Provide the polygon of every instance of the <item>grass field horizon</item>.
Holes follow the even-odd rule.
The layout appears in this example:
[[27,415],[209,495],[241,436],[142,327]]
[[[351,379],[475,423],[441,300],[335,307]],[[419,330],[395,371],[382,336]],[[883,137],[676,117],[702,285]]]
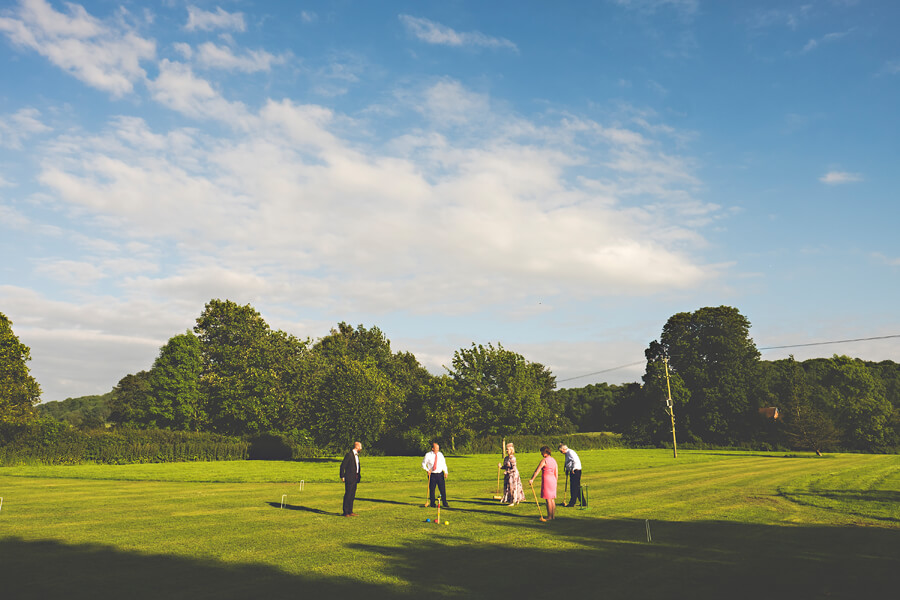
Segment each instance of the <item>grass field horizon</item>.
[[[441,515],[450,525],[425,524],[435,511],[423,507],[427,488],[420,457],[362,457],[363,477],[357,496],[358,518],[340,519],[342,492],[336,457],[294,462],[257,461],[121,465],[23,466],[0,468],[0,580],[11,598],[102,598],[409,597],[493,597],[512,594],[527,598],[572,593],[621,598],[862,597],[897,587],[900,575],[900,455],[838,454],[823,456],[769,452],[683,451],[676,460],[666,450],[591,450],[580,452],[590,496],[589,510],[559,508],[557,522],[541,523],[526,480],[540,457],[535,452],[518,456],[529,502],[510,508],[493,501],[499,455],[449,456],[448,499],[452,507]],[[645,537],[648,519],[653,541]]]

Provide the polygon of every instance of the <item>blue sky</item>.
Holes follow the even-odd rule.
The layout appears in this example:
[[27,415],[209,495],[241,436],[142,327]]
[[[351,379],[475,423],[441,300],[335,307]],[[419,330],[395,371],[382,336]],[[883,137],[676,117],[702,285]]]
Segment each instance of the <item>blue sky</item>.
[[[381,327],[397,350],[411,351],[434,373],[471,342],[497,342],[551,368],[564,387],[639,380],[642,366],[573,378],[642,360],[643,350],[673,313],[724,304],[737,307],[752,323],[751,335],[760,347],[900,334],[898,310],[900,149],[900,3],[869,0],[718,2],[699,0],[601,0],[590,2],[256,2],[239,0],[142,2],[17,0],[0,7],[0,308],[32,351],[31,369],[49,400],[106,392],[125,374],[148,368],[166,339],[189,328],[212,297],[253,304],[273,327],[315,340],[340,321]],[[900,339],[765,351],[766,359],[842,355],[900,361]]]

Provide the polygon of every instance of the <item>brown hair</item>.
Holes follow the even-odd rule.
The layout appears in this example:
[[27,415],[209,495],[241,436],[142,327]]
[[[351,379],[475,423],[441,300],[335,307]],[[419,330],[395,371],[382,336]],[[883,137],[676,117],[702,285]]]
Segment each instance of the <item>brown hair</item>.
[[544,456],[548,456],[551,454],[551,450],[549,447],[545,445],[540,448],[540,453]]

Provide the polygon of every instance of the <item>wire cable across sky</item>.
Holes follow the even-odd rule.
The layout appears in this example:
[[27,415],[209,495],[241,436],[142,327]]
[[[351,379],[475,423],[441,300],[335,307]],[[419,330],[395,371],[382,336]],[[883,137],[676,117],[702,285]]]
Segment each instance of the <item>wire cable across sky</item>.
[[[849,339],[808,343],[761,347],[757,349],[761,351],[767,350],[783,349],[825,345],[889,339],[900,338],[900,334],[895,334],[891,335]],[[639,361],[578,376],[558,380],[558,383],[580,379],[643,364],[646,361]]]

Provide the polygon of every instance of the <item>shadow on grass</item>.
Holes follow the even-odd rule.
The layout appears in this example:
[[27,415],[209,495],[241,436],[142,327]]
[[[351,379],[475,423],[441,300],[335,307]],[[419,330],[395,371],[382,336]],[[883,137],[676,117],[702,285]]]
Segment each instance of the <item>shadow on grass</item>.
[[286,504],[283,506],[278,502],[268,502],[267,504],[273,508],[307,512],[324,515],[335,516],[342,516],[342,512],[330,512],[320,509],[305,506]]
[[3,598],[22,600],[53,598],[108,600],[127,598],[131,600],[243,599],[264,598],[388,598],[392,591],[378,585],[362,583],[350,577],[320,577],[291,575],[268,565],[231,565],[214,561],[163,555],[149,555],[122,551],[105,545],[68,545],[53,541],[26,541],[16,538],[0,539],[0,576]]
[[[643,520],[562,519],[552,522],[497,520],[497,542],[469,540],[464,526],[453,529],[454,538],[433,537],[399,542],[388,539],[373,545],[350,541],[363,529],[350,529],[340,560],[334,560],[328,575],[292,574],[264,564],[231,564],[201,559],[131,552],[103,545],[68,545],[53,541],[26,541],[20,538],[0,538],[0,578],[3,598],[22,600],[52,598],[105,600],[115,598],[142,599],[325,598],[499,598],[576,597],[609,599],[710,598],[865,598],[896,587],[900,570],[900,528],[751,525],[718,521],[696,522],[650,522],[653,543],[646,542],[646,526]],[[518,545],[518,534],[530,541]]]
[[357,502],[368,502],[384,504],[388,504],[406,506],[422,506],[422,503],[410,502],[403,502],[399,501],[382,499],[372,498],[356,497],[355,500]]
[[528,523],[504,521],[500,526],[521,531],[523,536],[542,532],[548,535],[545,549],[484,543],[454,546],[434,540],[401,547],[356,544],[349,547],[388,558],[387,573],[411,584],[414,589],[430,590],[443,597],[516,598],[556,597],[619,598],[775,599],[780,598],[861,598],[881,590],[896,589],[900,567],[900,529],[809,527],[782,527],[723,522],[649,522],[653,543],[647,543],[645,520],[590,520],[561,518],[546,524],[532,518]]

